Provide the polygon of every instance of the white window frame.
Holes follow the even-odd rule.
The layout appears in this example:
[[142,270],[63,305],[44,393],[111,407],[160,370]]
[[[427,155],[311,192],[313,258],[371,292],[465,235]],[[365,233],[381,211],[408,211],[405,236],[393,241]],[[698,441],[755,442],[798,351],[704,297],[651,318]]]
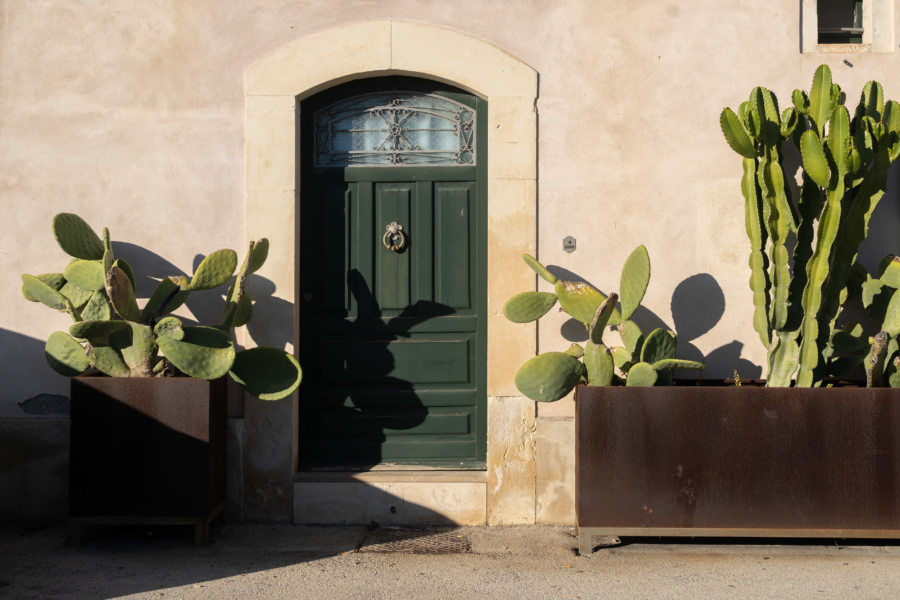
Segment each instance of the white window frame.
[[801,15],[801,47],[803,53],[851,53],[874,52],[894,52],[894,0],[863,0],[863,30],[862,43],[838,44],[818,44],[818,27],[817,0],[802,0]]

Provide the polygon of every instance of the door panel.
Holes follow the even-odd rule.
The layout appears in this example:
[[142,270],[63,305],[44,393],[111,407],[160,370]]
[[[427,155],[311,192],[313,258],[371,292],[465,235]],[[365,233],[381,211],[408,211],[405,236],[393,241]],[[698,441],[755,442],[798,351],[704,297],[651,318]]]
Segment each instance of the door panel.
[[[305,468],[361,468],[385,462],[459,468],[484,468],[486,440],[485,230],[484,165],[451,167],[406,166],[314,168],[309,143],[313,114],[334,96],[305,100],[301,109],[301,188],[300,339],[304,377],[300,398],[300,456]],[[384,246],[385,227],[394,221],[404,227],[406,245],[399,253]],[[486,121],[486,105],[474,97],[447,91],[448,97],[474,105],[482,123]],[[482,145],[486,134],[479,129]]]
[[[382,242],[382,248],[375,248],[376,274],[374,279],[376,286],[376,300],[381,309],[381,314],[385,316],[397,314],[411,304],[410,281],[410,273],[412,252],[394,252],[387,250]],[[406,231],[409,237],[413,205],[417,210],[420,205],[417,198],[413,198],[416,187],[414,183],[375,183],[375,218],[372,224],[374,228],[374,236],[382,240],[385,233],[385,226],[393,222],[399,223]]]
[[451,183],[436,183],[435,188],[435,228],[440,234],[435,244],[435,301],[452,308],[458,313],[471,310],[470,280],[473,274],[472,253],[472,213],[470,203],[474,188],[472,182],[455,182]]
[[362,334],[350,339],[324,340],[321,344],[321,377],[328,382],[379,384],[394,383],[388,378],[395,378],[411,384],[426,383],[472,383],[470,363],[473,357],[470,351],[470,338],[454,339],[434,339],[434,335],[422,334],[409,339],[400,339]]
[[350,294],[347,288],[345,274],[348,271],[351,239],[347,237],[348,219],[351,213],[348,206],[351,192],[343,183],[330,183],[317,189],[316,200],[316,221],[322,225],[321,237],[329,246],[329,251],[321,256],[325,263],[317,272],[321,299],[320,309],[322,313],[342,317],[348,315]]

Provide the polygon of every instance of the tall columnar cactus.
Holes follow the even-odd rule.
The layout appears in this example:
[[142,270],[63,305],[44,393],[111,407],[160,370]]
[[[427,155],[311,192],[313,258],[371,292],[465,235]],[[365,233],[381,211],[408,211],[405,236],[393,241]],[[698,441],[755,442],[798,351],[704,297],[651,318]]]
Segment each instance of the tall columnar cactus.
[[262,266],[268,254],[268,240],[250,242],[247,257],[227,293],[223,323],[218,326],[184,326],[180,319],[170,314],[182,305],[192,292],[217,288],[230,281],[237,266],[237,254],[229,249],[216,251],[205,257],[191,277],[174,276],[161,279],[143,308],[139,308],[135,295],[135,274],[127,262],[114,256],[108,230],[104,229],[102,240],[78,215],[62,213],[53,218],[53,233],[61,248],[73,258],[62,274],[22,275],[24,298],[70,314],[74,322],[67,332],[56,331],[47,340],[45,355],[52,368],[63,375],[74,376],[93,368],[109,376],[159,376],[171,374],[176,370],[193,377],[212,380],[228,374],[252,394],[264,400],[278,400],[296,391],[301,379],[301,368],[293,356],[276,348],[260,347],[236,352],[230,332],[232,328],[246,324],[252,314],[252,302],[245,288],[246,277]]
[[[852,118],[845,105],[845,94],[832,82],[829,68],[822,64],[815,73],[810,92],[794,90],[791,106],[780,113],[776,96],[763,87],[756,87],[736,112],[726,107],[720,115],[720,126],[730,147],[743,157],[742,190],[745,202],[745,224],[750,243],[751,288],[754,302],[754,327],[768,351],[768,386],[818,386],[845,363],[835,352],[833,340],[837,317],[848,296],[848,284],[854,271],[859,245],[866,238],[870,216],[887,188],[887,170],[900,153],[900,103],[884,100],[881,84],[873,81],[866,84]],[[803,161],[802,185],[796,198],[785,176],[783,144],[795,145]],[[797,238],[791,259],[788,249],[791,233]]]
[[[512,297],[504,304],[503,311],[508,320],[519,323],[534,321],[545,315],[558,301],[562,310],[585,325],[589,337],[584,345],[574,344],[565,352],[549,352],[540,354],[525,362],[516,375],[516,386],[526,396],[536,401],[551,402],[566,396],[580,381],[592,385],[610,385],[624,383],[631,386],[665,385],[671,383],[672,373],[675,367],[704,369],[703,363],[676,359],[677,342],[674,333],[658,328],[645,337],[639,327],[631,318],[639,306],[649,284],[650,262],[646,247],[638,246],[628,258],[621,273],[620,285],[621,303],[618,293],[605,295],[587,283],[558,280],[549,270],[528,254],[523,256],[526,263],[541,277],[554,286],[554,292],[523,292]],[[623,345],[610,348],[603,343],[603,332],[610,326],[617,330]]]
[[839,376],[862,363],[866,374],[867,387],[900,387],[900,258],[889,255],[881,262],[878,278],[867,273],[859,286],[852,286],[859,294],[868,320],[875,328],[869,327],[871,334],[867,333],[867,328],[863,323],[850,321],[835,332],[831,342],[837,355],[833,362],[833,368]]

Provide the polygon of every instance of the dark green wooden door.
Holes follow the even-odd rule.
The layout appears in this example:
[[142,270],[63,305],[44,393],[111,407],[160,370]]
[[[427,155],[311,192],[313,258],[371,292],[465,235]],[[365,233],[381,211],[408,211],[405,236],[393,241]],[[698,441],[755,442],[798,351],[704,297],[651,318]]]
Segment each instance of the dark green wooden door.
[[[300,335],[304,382],[301,392],[300,457],[307,467],[357,467],[396,463],[458,468],[483,468],[486,455],[485,265],[486,227],[484,127],[487,108],[482,100],[432,83],[400,78],[378,78],[330,90],[301,104],[301,194]],[[402,232],[387,231],[394,224],[402,226]]]

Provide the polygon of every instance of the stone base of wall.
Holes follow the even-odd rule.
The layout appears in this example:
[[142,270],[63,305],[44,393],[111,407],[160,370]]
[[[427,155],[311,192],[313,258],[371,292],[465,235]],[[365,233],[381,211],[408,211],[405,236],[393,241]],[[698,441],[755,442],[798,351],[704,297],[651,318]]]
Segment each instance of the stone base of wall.
[[[294,523],[339,524],[430,525],[441,524],[482,525],[547,523],[566,524],[574,523],[574,421],[568,418],[532,419],[530,401],[492,398],[492,441],[488,471],[371,471],[360,473],[309,472],[296,474],[293,485],[293,519]],[[0,522],[65,521],[68,509],[69,417],[56,415],[0,416]],[[228,454],[226,520],[236,522],[244,520],[244,419],[228,419]]]

